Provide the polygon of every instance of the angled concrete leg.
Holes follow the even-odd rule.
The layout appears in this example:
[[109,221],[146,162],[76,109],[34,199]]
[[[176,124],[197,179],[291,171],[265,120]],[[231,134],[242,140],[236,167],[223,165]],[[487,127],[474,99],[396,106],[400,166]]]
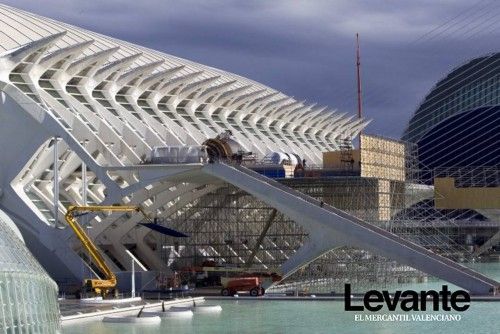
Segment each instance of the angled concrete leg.
[[284,279],[289,276],[302,267],[310,263],[322,255],[331,250],[338,247],[340,247],[343,245],[337,245],[333,242],[329,242],[328,244],[321,244],[316,242],[312,238],[308,241],[301,247],[286,261],[282,264],[281,268],[280,268]]

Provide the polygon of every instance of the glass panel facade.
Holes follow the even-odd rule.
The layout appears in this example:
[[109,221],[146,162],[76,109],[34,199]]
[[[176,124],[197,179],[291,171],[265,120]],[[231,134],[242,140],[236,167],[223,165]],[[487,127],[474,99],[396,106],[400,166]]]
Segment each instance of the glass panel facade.
[[59,309],[57,301],[57,285],[48,275],[25,246],[14,224],[6,214],[0,211],[0,333],[10,334],[25,333],[56,333],[59,327],[60,319]]

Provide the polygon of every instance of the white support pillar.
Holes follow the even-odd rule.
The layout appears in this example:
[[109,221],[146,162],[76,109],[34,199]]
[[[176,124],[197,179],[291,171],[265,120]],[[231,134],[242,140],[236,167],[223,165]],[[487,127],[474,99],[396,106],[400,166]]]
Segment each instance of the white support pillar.
[[135,293],[135,261],[132,257],[131,262],[131,268],[132,272],[131,283],[131,297],[134,298],[136,294]]
[[85,163],[83,162],[81,167],[82,169],[82,202],[83,206],[87,206],[87,196],[88,198],[87,191],[88,186],[87,173],[87,168]]
[[54,137],[53,162],[53,199],[53,210],[54,224],[54,228],[58,228],[58,218],[59,186],[59,170],[58,172],[59,164],[59,158],[58,145],[60,138],[56,136]]
[[[82,204],[83,206],[87,206],[87,199],[88,197],[87,192],[88,186],[87,173],[87,169],[86,164],[83,160],[82,162],[81,169],[82,187],[81,192],[82,200]],[[82,216],[82,225],[86,226],[87,222],[86,216]],[[89,141],[87,140],[83,142],[82,146],[85,148],[86,144]]]
[[127,248],[125,251],[130,257],[132,262],[131,269],[131,294],[133,299],[135,296],[135,261],[143,271],[147,271],[147,268],[130,252]]

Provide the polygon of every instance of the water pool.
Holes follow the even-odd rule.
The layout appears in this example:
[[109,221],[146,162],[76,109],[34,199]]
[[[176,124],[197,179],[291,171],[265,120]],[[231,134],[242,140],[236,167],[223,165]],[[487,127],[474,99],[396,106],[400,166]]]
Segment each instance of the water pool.
[[[63,327],[63,334],[81,334],[85,333],[102,334],[147,334],[170,333],[182,334],[187,333],[287,333],[382,333],[386,334],[397,333],[423,333],[430,332],[434,334],[443,333],[499,333],[500,323],[500,302],[472,302],[468,311],[460,313],[463,319],[457,322],[358,322],[354,321],[354,315],[360,312],[345,312],[343,302],[329,301],[263,301],[246,299],[241,300],[208,301],[204,304],[220,304],[224,310],[219,315],[203,314],[195,314],[191,320],[173,319],[164,319],[160,325],[154,326],[137,326],[89,322]],[[496,278],[500,278],[500,264],[480,264],[475,268]],[[431,282],[429,283],[409,285],[405,288],[412,288],[417,290],[441,287],[442,282]],[[458,312],[449,312],[454,315]],[[414,312],[420,314],[425,312]]]

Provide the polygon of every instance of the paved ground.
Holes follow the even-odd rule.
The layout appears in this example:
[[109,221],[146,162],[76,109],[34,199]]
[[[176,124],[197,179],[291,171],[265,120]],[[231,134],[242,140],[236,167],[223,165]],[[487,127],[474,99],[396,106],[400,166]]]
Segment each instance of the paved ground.
[[96,304],[91,305],[82,303],[76,299],[66,299],[68,300],[63,300],[59,302],[61,314],[63,316],[73,315],[79,313],[77,312],[84,313],[89,313],[99,311],[111,310],[115,307],[121,308],[126,307],[144,305],[149,301],[141,301],[123,304],[118,305],[109,303],[110,304],[100,304],[96,305]]

